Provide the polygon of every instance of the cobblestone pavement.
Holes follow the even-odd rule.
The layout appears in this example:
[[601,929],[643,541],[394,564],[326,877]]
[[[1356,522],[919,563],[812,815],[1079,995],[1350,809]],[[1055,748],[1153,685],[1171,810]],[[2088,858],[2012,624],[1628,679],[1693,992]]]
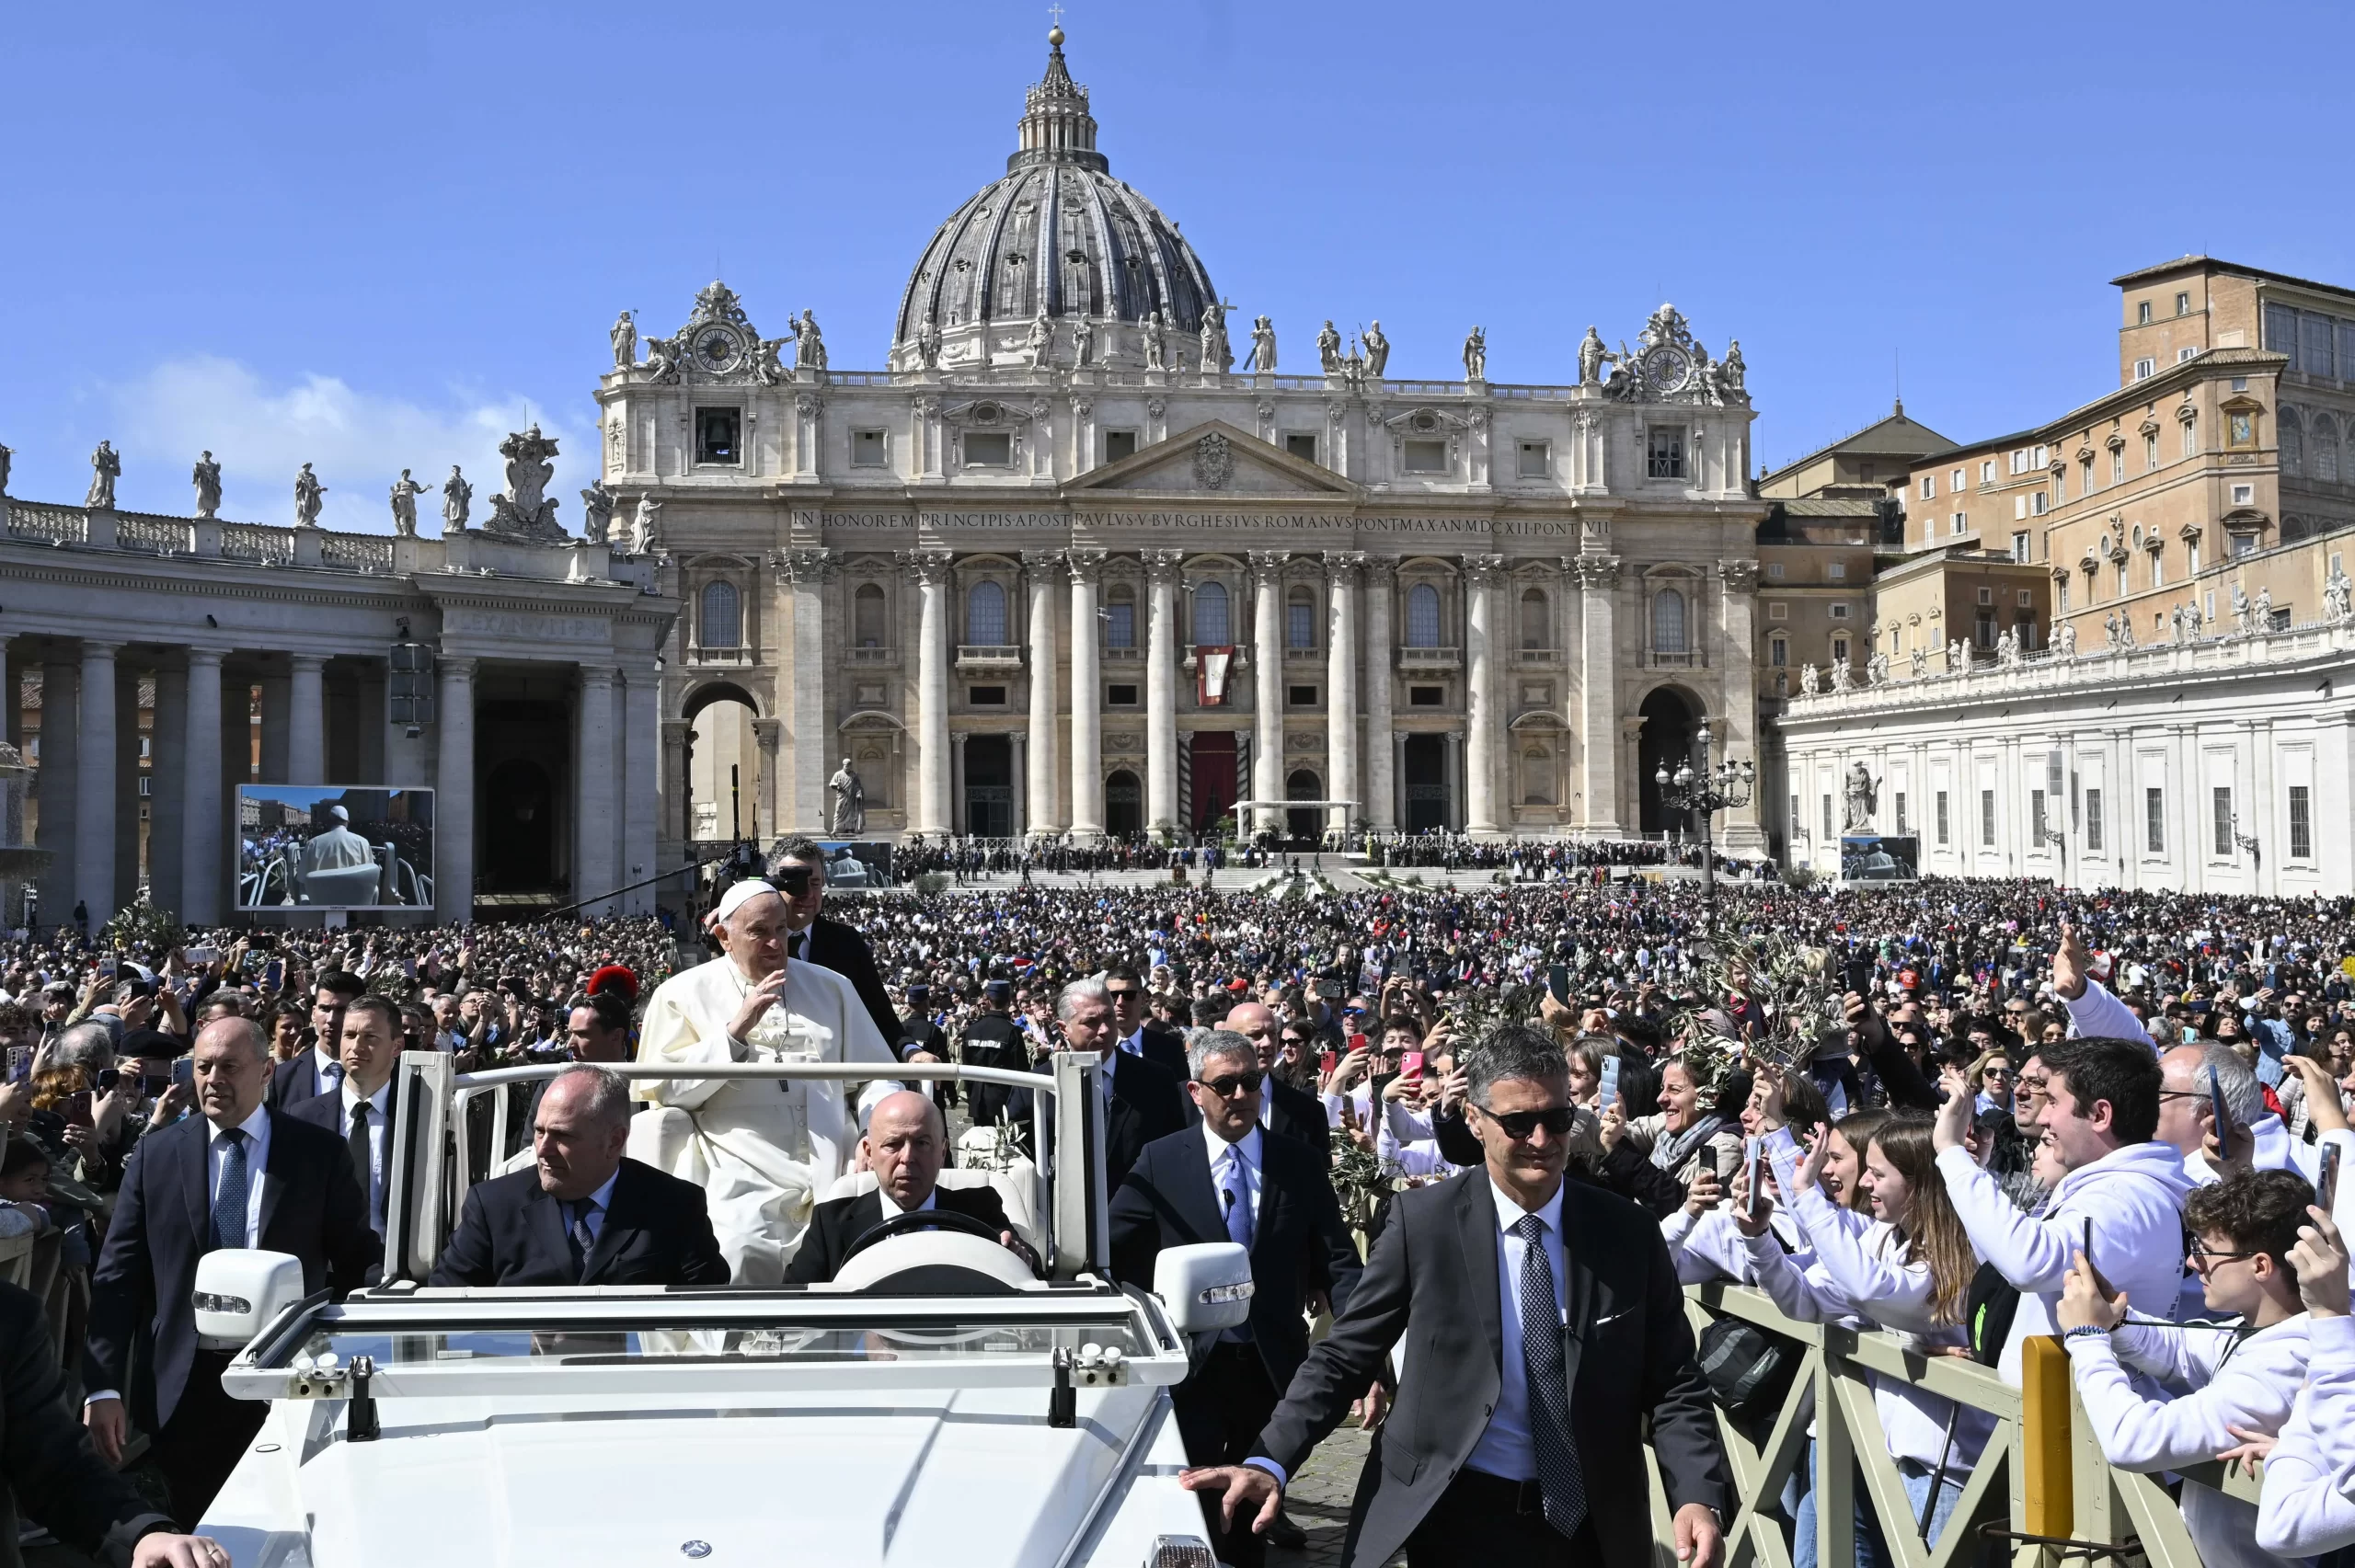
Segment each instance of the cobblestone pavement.
[[[1303,1529],[1307,1539],[1303,1551],[1269,1550],[1267,1560],[1271,1568],[1294,1568],[1298,1564],[1319,1568],[1338,1568],[1350,1507],[1370,1444],[1371,1435],[1346,1422],[1317,1448],[1286,1491],[1287,1516]],[[1393,1565],[1405,1562],[1403,1551],[1393,1559]]]

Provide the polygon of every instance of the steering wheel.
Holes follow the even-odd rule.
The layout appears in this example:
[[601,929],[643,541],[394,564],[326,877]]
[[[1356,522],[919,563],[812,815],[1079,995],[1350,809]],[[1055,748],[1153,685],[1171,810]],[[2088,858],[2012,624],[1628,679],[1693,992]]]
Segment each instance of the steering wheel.
[[844,1253],[840,1263],[844,1264],[869,1247],[904,1234],[925,1230],[954,1230],[986,1240],[994,1245],[1000,1242],[1000,1230],[985,1222],[958,1211],[936,1208],[904,1212],[880,1221],[859,1235]]

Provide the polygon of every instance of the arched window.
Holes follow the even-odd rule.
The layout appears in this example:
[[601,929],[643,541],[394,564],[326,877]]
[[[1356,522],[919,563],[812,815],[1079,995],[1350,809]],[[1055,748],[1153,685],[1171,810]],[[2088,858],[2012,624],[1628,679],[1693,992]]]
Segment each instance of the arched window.
[[1312,649],[1316,646],[1315,633],[1315,603],[1310,590],[1304,587],[1294,587],[1287,595],[1285,623],[1285,647],[1295,649]]
[[1687,651],[1684,598],[1676,589],[1663,589],[1655,596],[1653,613],[1653,650],[1664,654],[1682,654]]
[[2197,417],[2195,413],[2184,417],[2181,421],[2181,456],[2189,457],[2197,454],[2199,451]]
[[1524,590],[1520,601],[1520,633],[1522,648],[1528,650],[1544,650],[1551,647],[1551,634],[1547,598],[1542,589],[1533,587]]
[[1441,631],[1441,602],[1438,589],[1428,582],[1411,587],[1407,599],[1407,646],[1410,647],[1436,647],[1440,646]]
[[2299,417],[2294,410],[2284,406],[2279,412],[2279,458],[2280,474],[2285,476],[2296,476],[2303,474],[2303,431]]
[[885,596],[881,587],[871,583],[860,586],[854,594],[853,626],[855,645],[861,647],[875,648],[885,646]]
[[2340,473],[2338,431],[2334,421],[2326,416],[2317,416],[2308,441],[2311,475],[2315,479],[2336,482]]
[[1232,644],[1228,594],[1224,586],[1217,582],[1207,582],[1197,586],[1192,594],[1192,623],[1195,645],[1201,647],[1224,647]]
[[739,592],[733,584],[724,580],[715,580],[706,585],[701,595],[701,647],[716,648],[733,648],[741,644],[741,619]]
[[1005,646],[1008,642],[1005,594],[1002,587],[994,581],[984,580],[975,584],[968,593],[967,643],[975,646]]
[[1126,586],[1113,588],[1106,606],[1105,635],[1106,646],[1110,648],[1129,649],[1135,647],[1135,606],[1133,590]]

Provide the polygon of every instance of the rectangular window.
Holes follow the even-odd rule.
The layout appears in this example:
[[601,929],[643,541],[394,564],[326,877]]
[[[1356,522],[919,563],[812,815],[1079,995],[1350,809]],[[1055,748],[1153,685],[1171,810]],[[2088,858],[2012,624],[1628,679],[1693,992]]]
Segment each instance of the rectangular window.
[[2089,456],[2081,460],[2081,495],[2090,495],[2096,487],[2094,459]]
[[740,439],[741,410],[734,407],[697,407],[695,412],[697,464],[732,464],[741,462]]
[[2304,313],[2300,318],[2301,335],[2299,368],[2306,373],[2326,378],[2336,378],[2335,332],[2331,317]]
[[1832,795],[1826,794],[1821,796],[1821,839],[1828,843],[1832,840],[1833,830]]
[[2163,788],[2148,787],[2145,792],[2146,852],[2152,854],[2164,854],[2165,843],[2164,794]]
[[1993,590],[1992,587],[1982,586],[1977,589],[1977,603],[1981,605],[1992,605],[1993,601]]
[[2030,559],[2030,534],[2026,532],[2016,532],[2011,536],[2011,557],[2015,562],[2028,563]]
[[2111,484],[2122,483],[2125,475],[2125,462],[2122,446],[2113,450],[2111,456]]
[[1789,798],[1789,814],[1788,820],[1790,830],[1795,837],[1804,830],[1801,796],[1794,793]]
[[1132,601],[1114,601],[1106,607],[1106,644],[1108,647],[1123,649],[1135,647],[1135,606]]
[[1952,514],[1950,527],[1952,535],[1960,536],[1968,532],[1968,513],[1961,511],[1958,511]]
[[2048,825],[2046,792],[2039,789],[2031,791],[2030,806],[2031,852],[2044,845]]
[[1654,426],[1649,428],[1648,453],[1648,475],[1653,478],[1683,478],[1685,473],[1684,446],[1686,431],[1681,427]]
[[2187,292],[2178,292],[2175,297],[2175,313],[2178,317],[2189,314],[2191,295]]
[[1779,561],[1767,564],[1766,574],[1770,579],[1781,580],[1786,578],[1786,563]]
[[1904,835],[1908,830],[1907,795],[1903,792],[1895,792],[1894,796],[1894,807],[1896,830],[1899,835]]
[[1292,456],[1312,464],[1316,463],[1318,440],[1315,433],[1296,432],[1287,434],[1284,439],[1285,451]]
[[2083,795],[2085,848],[2088,853],[2101,853],[2104,847],[2104,830],[2102,813],[2102,791],[2098,788],[2086,788]]
[[1139,704],[1139,687],[1132,683],[1110,684],[1107,689],[1108,706],[1133,706]]
[[989,433],[970,430],[963,436],[962,448],[965,467],[1010,467],[1012,464],[1012,435],[1008,432]]
[[2313,857],[2311,821],[2310,789],[2304,785],[2292,785],[2288,787],[2289,853],[2292,859],[2305,860]]
[[2279,304],[2267,303],[2263,311],[2264,349],[2289,356],[2291,370],[2300,369],[2297,351],[2297,315],[2294,310]]
[[2150,378],[2155,373],[2156,363],[2154,358],[2147,358],[2137,359],[2134,364],[2134,379],[2138,381]]
[[1837,621],[1849,619],[1850,606],[1844,602],[1836,602],[1829,605],[1829,614],[1831,619]]
[[1317,704],[1319,688],[1315,685],[1304,685],[1295,684],[1287,686],[1287,704],[1295,707],[1312,707]]
[[2231,487],[2232,504],[2237,507],[2253,505],[2254,497],[2254,486],[2245,484],[2235,484]]
[[2030,493],[2030,515],[2035,516],[2042,516],[2047,512],[2051,504],[2051,497],[2046,489],[2039,489]]
[[2062,577],[2056,579],[2056,590],[2058,598],[2058,613],[2066,614],[2071,611],[2071,583],[2068,578]]
[[2198,347],[2187,346],[2177,349],[2177,363],[2189,361],[2200,351]]
[[1995,478],[1995,463],[1992,460],[1982,461],[1980,481],[1982,486],[1993,483]]
[[1948,791],[1940,790],[1934,793],[1936,841],[1941,848],[1950,844],[1950,818]]
[[1313,649],[1315,645],[1314,632],[1314,605],[1295,602],[1286,606],[1286,647],[1292,649]]
[[1133,456],[1138,448],[1139,433],[1132,430],[1107,430],[1104,437],[1105,449],[1104,461],[1108,464]]
[[1788,619],[1788,604],[1783,601],[1770,601],[1768,605],[1768,619],[1772,622],[1781,622]]
[[2137,303],[2137,325],[2147,325],[2152,321],[2153,315],[2152,302],[2145,300]]
[[969,704],[975,706],[1005,706],[1007,697],[1007,688],[1002,685],[977,685],[969,688]]
[[2026,492],[2015,495],[2015,521],[2025,520],[2028,514],[2028,499]]
[[1924,475],[1920,482],[1920,497],[1925,500],[1935,498],[1936,493],[1935,475]]
[[1409,440],[1403,442],[1404,465],[1407,473],[1440,474],[1448,472],[1447,445],[1443,440]]
[[1521,441],[1518,447],[1518,476],[1525,478],[1545,478],[1550,474],[1550,443],[1544,441]]
[[1960,493],[1965,486],[1965,470],[1958,468],[1951,472],[1949,478],[1949,493]]
[[1981,791],[1981,841],[1982,848],[1993,849],[1996,842],[1996,796],[1992,789]]
[[153,777],[143,773],[138,779],[137,795],[142,797],[152,796]]
[[1409,706],[1438,707],[1444,704],[1445,688],[1438,686],[1417,686],[1409,687]]
[[2181,420],[2181,455],[2188,457],[2195,455],[2199,452],[2198,436],[2198,424],[2196,417]]
[[2211,805],[2213,852],[2219,857],[2231,856],[2234,847],[2233,793],[2229,787],[2219,786],[2211,788]]
[[885,431],[879,429],[862,429],[852,432],[852,463],[855,467],[884,467],[887,462]]
[[1844,580],[1846,577],[1846,566],[1844,562],[1835,560],[1828,563],[1826,570],[1827,579],[1836,581]]
[[2154,470],[2159,464],[2159,439],[2156,431],[2146,433],[2144,439],[2145,470]]
[[1831,639],[1831,659],[1836,663],[1848,663],[1850,659],[1850,639],[1843,635]]

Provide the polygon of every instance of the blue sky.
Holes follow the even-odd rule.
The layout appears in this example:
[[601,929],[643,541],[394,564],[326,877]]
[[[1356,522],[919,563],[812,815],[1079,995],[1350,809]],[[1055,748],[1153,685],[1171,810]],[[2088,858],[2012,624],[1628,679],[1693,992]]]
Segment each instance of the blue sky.
[[[2351,14],[2326,6],[1645,6],[1075,0],[1063,19],[1113,169],[1179,221],[1240,316],[1273,315],[1289,370],[1311,363],[1316,323],[1383,319],[1397,375],[1455,375],[1465,328],[1486,326],[1494,381],[1567,381],[1585,325],[1631,339],[1651,305],[1673,299],[1714,352],[1740,338],[1758,410],[1757,453],[1776,463],[1886,413],[1898,356],[1909,413],[1959,440],[2014,429],[2114,383],[2115,273],[2189,251],[2355,283],[2344,107]],[[122,506],[185,513],[198,449],[224,461],[227,516],[288,522],[296,464],[317,464],[332,527],[387,528],[385,489],[401,466],[494,475],[498,435],[534,417],[565,440],[558,494],[577,488],[608,323],[623,305],[667,333],[717,269],[772,337],[791,311],[816,310],[837,368],[879,367],[899,292],[925,239],[964,197],[1002,172],[1024,93],[1044,62],[1044,8],[990,0],[649,6],[575,4],[15,6],[0,120],[0,304],[10,373],[0,379],[0,440],[16,448],[14,495],[77,502],[99,436],[123,452]]]

